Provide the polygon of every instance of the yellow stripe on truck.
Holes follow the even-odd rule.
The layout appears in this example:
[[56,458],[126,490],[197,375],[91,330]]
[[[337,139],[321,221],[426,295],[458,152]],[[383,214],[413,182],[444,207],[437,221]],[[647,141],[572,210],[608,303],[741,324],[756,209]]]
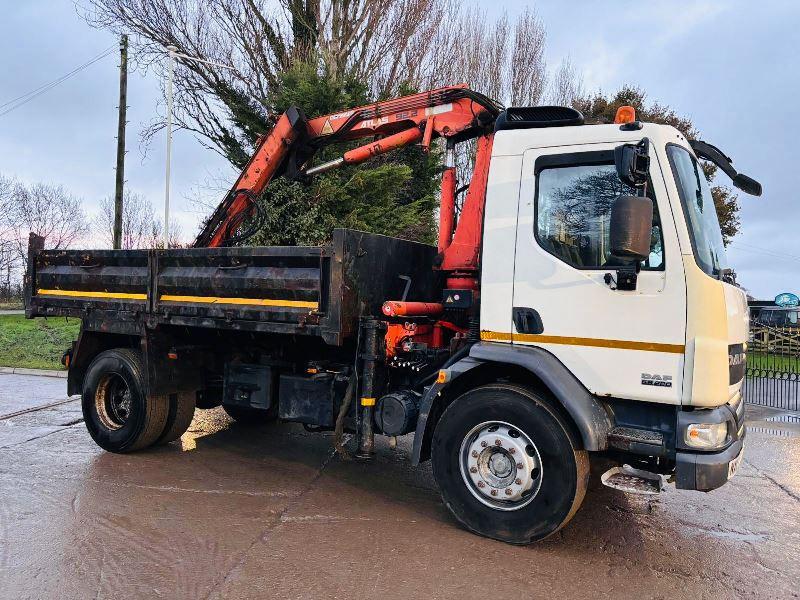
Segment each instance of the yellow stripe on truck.
[[507,341],[546,344],[575,345],[580,346],[609,348],[680,354],[685,353],[685,346],[681,344],[669,344],[652,342],[621,340],[564,336],[557,336],[538,334],[526,334],[486,331],[481,331],[481,339],[488,341]]
[[[235,298],[198,296],[162,295],[159,301],[172,302],[232,305],[266,306],[277,307],[304,308],[316,310],[319,306],[317,302],[250,298]],[[133,293],[75,290],[53,290],[41,289],[37,291],[37,295],[69,298],[76,299],[97,299],[146,300],[148,296],[144,293]]]
[[282,307],[318,309],[318,302],[268,299],[246,298],[218,297],[194,296],[170,295],[162,295],[159,301],[168,302],[201,303],[208,304],[252,305],[255,306],[269,306]]
[[144,293],[103,292],[99,291],[69,290],[57,290],[39,289],[36,294],[38,295],[73,298],[104,299],[146,300],[148,296]]

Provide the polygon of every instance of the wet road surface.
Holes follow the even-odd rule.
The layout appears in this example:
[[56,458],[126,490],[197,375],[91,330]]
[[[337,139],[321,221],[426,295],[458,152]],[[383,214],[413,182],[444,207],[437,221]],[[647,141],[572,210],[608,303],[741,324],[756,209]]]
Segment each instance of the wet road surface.
[[78,399],[65,403],[65,380],[0,374],[0,598],[425,598],[560,599],[639,598],[800,598],[800,424],[797,416],[754,407],[744,462],[731,483],[707,495],[671,488],[653,500],[600,487],[598,468],[582,508],[567,528],[537,546],[515,547],[477,537],[458,528],[442,505],[428,466],[411,469],[407,439],[394,451],[380,438],[374,464],[344,462],[332,454],[330,437],[284,423],[251,430],[233,425],[220,409],[196,412],[194,424],[179,442],[136,454],[115,456],[97,448],[84,430]]

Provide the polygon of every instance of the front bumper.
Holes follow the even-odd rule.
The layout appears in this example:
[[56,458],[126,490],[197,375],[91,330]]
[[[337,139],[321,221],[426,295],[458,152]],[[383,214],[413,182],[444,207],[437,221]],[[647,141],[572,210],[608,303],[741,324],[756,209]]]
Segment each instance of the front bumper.
[[743,430],[741,436],[726,449],[717,453],[698,453],[683,451],[676,452],[676,488],[703,491],[710,491],[719,487],[726,483],[733,474],[742,454],[745,434]]
[[[616,458],[622,462],[634,460],[628,464],[674,476],[676,488],[703,491],[710,491],[723,485],[734,473],[742,456],[742,451],[745,434],[745,404],[738,394],[726,404],[713,408],[688,408],[621,400],[607,401],[607,409],[613,416],[614,426],[609,435],[609,449],[616,453]],[[729,435],[726,446],[719,450],[703,451],[691,447],[684,442],[687,428],[692,423],[727,423]]]

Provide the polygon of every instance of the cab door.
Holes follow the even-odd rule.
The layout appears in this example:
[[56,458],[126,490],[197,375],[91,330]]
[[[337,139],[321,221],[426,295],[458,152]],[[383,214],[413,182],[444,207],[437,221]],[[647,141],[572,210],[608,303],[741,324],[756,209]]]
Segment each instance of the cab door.
[[642,263],[634,291],[621,289],[615,260],[611,255],[609,245],[609,220],[611,205],[618,195],[635,193],[618,179],[613,160],[614,143],[527,150],[524,154],[518,208],[512,302],[512,340],[513,344],[540,346],[556,356],[595,395],[678,404],[681,397],[685,336],[685,284],[675,227],[657,155],[651,151],[649,197],[655,201],[650,256]]

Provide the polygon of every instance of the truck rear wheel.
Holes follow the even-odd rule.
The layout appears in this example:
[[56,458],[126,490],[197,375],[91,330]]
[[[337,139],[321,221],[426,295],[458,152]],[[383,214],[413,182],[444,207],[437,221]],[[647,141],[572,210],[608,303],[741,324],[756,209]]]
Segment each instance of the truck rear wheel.
[[457,520],[468,529],[478,534],[513,544],[527,544],[544,538],[556,532],[572,518],[583,500],[589,477],[588,454],[577,447],[564,420],[545,400],[529,389],[508,384],[491,384],[465,393],[448,406],[437,425],[433,440],[433,470],[445,504]]
[[192,421],[195,412],[196,394],[194,391],[188,392],[184,392],[169,395],[169,410],[166,424],[163,432],[156,443],[161,444],[165,444],[173,441],[181,437],[189,427]]
[[165,430],[169,413],[169,401],[167,395],[146,395],[144,369],[141,352],[122,348],[103,351],[92,361],[85,375],[82,396],[82,407],[85,423],[92,438],[102,448],[111,452],[124,453],[145,448],[155,443]]

